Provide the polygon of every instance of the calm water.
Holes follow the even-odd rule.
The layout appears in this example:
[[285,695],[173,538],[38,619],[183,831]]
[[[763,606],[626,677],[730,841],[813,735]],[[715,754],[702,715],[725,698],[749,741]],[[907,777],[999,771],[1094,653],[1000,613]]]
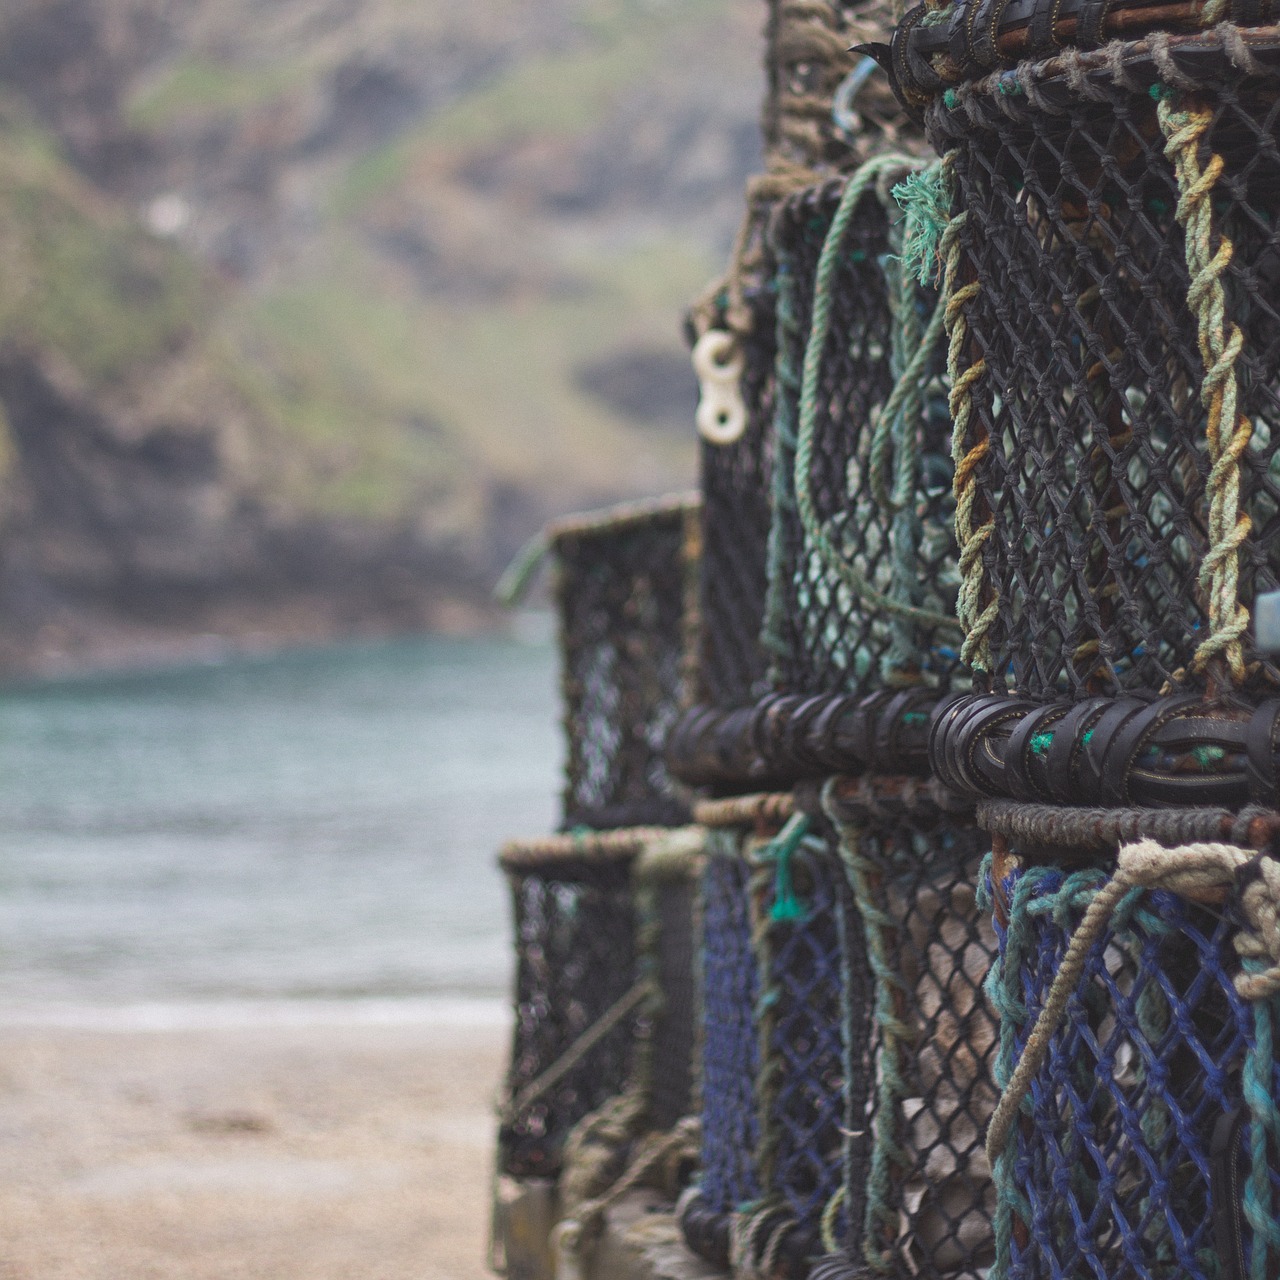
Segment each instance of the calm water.
[[561,749],[555,724],[554,656],[550,647],[507,641],[434,639],[288,656],[171,673],[91,679],[0,692],[0,1005],[47,1007],[259,1000],[337,1000],[498,994],[508,981],[508,906],[493,856],[502,838],[552,829]]

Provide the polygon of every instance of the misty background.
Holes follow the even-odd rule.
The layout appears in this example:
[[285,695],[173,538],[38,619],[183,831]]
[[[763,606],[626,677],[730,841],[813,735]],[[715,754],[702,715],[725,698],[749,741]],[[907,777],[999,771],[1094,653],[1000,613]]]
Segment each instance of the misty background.
[[0,11],[0,672],[63,672],[346,637],[442,630],[464,634],[499,622],[488,590],[507,559],[548,516],[621,498],[685,488],[694,480],[693,380],[679,332],[682,309],[722,267],[740,214],[743,181],[757,165],[762,9],[727,0],[16,0]]

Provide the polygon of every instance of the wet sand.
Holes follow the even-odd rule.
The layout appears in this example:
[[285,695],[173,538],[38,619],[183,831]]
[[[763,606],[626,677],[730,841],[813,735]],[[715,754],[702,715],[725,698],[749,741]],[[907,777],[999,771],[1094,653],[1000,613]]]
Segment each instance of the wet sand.
[[490,1018],[424,1021],[405,1025],[247,1025],[198,1030],[118,1030],[0,1026],[0,1280],[415,1280],[479,1280],[488,1275],[484,1261],[493,1134],[493,1107],[508,1036],[497,1014]]

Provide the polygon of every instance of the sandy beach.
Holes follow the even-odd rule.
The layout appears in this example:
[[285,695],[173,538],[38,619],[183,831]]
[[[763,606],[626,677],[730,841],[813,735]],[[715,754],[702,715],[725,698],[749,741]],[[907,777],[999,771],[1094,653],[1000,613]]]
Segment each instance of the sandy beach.
[[508,1037],[497,1004],[470,1014],[343,1021],[340,1009],[309,1024],[267,1017],[202,1026],[153,1029],[146,1018],[124,1019],[121,1028],[0,1024],[0,1280],[410,1280],[478,1280],[488,1274],[484,1264],[495,1099]]

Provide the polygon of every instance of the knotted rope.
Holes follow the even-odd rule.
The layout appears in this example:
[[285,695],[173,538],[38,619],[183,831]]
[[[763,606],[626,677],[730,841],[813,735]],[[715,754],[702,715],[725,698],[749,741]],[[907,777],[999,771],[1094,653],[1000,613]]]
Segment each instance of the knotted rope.
[[696,1117],[685,1117],[669,1132],[652,1135],[642,1143],[636,1156],[628,1167],[606,1192],[578,1206],[572,1215],[558,1223],[552,1233],[552,1247],[556,1261],[555,1280],[583,1280],[585,1273],[582,1255],[584,1244],[603,1224],[606,1212],[653,1171],[665,1163],[675,1160],[695,1160],[698,1156],[701,1142],[700,1123]]
[[1226,316],[1222,276],[1233,257],[1234,245],[1224,232],[1214,229],[1210,196],[1224,169],[1224,159],[1212,151],[1202,167],[1198,150],[1214,119],[1209,106],[1177,107],[1171,91],[1163,90],[1157,100],[1157,117],[1166,140],[1165,154],[1174,164],[1179,193],[1175,217],[1185,230],[1185,257],[1191,280],[1186,301],[1196,317],[1198,344],[1204,368],[1200,395],[1207,414],[1206,433],[1211,469],[1205,485],[1209,500],[1208,545],[1200,570],[1200,583],[1208,597],[1209,633],[1197,648],[1193,667],[1202,673],[1214,657],[1221,656],[1237,685],[1245,679],[1243,640],[1251,615],[1239,599],[1239,550],[1252,528],[1251,518],[1240,510],[1240,460],[1251,440],[1252,424],[1238,408],[1238,381],[1235,366],[1243,345],[1243,331]]

